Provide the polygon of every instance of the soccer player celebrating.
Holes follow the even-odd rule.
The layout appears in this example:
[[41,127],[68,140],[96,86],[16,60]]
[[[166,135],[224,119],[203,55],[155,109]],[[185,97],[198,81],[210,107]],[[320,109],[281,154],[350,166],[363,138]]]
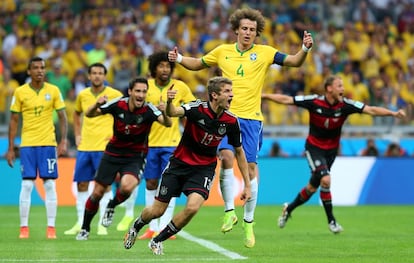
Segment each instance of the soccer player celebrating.
[[165,211],[171,198],[178,197],[183,193],[188,197],[185,208],[176,214],[167,226],[149,242],[149,247],[155,255],[161,255],[163,251],[162,242],[178,232],[189,223],[208,197],[211,185],[214,179],[217,162],[216,151],[221,140],[227,135],[229,143],[235,148],[237,162],[243,177],[245,186],[241,196],[241,200],[248,200],[251,196],[250,183],[246,158],[241,143],[240,129],[237,117],[228,111],[233,97],[231,80],[221,77],[215,77],[210,79],[207,86],[210,101],[197,101],[177,107],[172,103],[177,91],[172,89],[168,89],[167,114],[172,117],[187,117],[183,135],[180,141],[163,173],[158,191],[152,206],[144,208],[141,214],[135,221],[125,236],[124,245],[126,249],[130,249],[135,242],[138,232],[153,219],[160,217]]
[[136,78],[130,82],[128,90],[128,97],[116,99],[108,102],[106,96],[100,97],[95,104],[88,109],[85,114],[88,117],[94,117],[106,114],[110,114],[114,117],[113,131],[113,135],[106,147],[96,174],[94,188],[92,193],[89,197],[86,202],[83,221],[81,230],[76,237],[77,240],[88,240],[90,229],[90,224],[99,207],[99,203],[108,186],[112,184],[119,173],[120,181],[114,198],[108,204],[102,219],[102,225],[107,227],[112,224],[115,207],[127,199],[135,188],[139,183],[140,177],[145,165],[148,148],[148,136],[152,123],[156,121],[166,126],[171,126],[171,119],[153,105],[145,101],[148,88],[148,83],[146,78]]
[[308,184],[301,190],[291,204],[285,204],[281,215],[278,222],[280,228],[284,227],[294,209],[308,201],[318,188],[320,188],[320,198],[324,208],[327,218],[329,230],[334,233],[339,233],[343,231],[342,227],[336,220],[333,214],[332,197],[330,189],[331,181],[330,170],[336,157],[340,143],[341,129],[348,116],[355,113],[362,113],[377,116],[392,116],[398,118],[402,118],[406,116],[404,110],[392,111],[382,107],[370,106],[360,102],[351,100],[343,97],[344,91],[343,80],[337,76],[329,76],[326,80],[324,86],[324,95],[320,96],[316,95],[300,96],[289,96],[281,94],[263,94],[261,98],[270,100],[280,104],[293,105],[307,109],[310,115],[309,124],[309,133],[306,140],[305,149],[305,153],[311,169],[311,177]]

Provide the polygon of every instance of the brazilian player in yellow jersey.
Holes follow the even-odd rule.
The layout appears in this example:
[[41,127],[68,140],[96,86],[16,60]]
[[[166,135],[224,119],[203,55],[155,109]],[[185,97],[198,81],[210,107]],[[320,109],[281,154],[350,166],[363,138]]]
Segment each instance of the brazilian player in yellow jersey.
[[[121,91],[105,85],[105,79],[107,72],[106,67],[101,63],[93,63],[88,68],[88,77],[90,82],[90,86],[79,92],[76,98],[74,118],[74,127],[75,139],[77,147],[77,155],[74,174],[74,181],[77,187],[76,201],[77,221],[72,228],[64,232],[65,235],[76,235],[81,229],[86,201],[89,195],[88,191],[90,183],[93,179],[99,164],[106,146],[112,135],[112,129],[107,128],[113,126],[113,117],[109,115],[103,115],[93,118],[86,117],[84,114],[91,105],[94,105],[99,97],[105,96],[110,100],[124,96]],[[98,222],[98,235],[107,235],[107,228],[103,227],[100,223],[107,204],[112,197],[111,187],[109,186],[106,192],[100,202],[100,219]]]
[[[13,96],[10,108],[11,112],[11,117],[9,125],[8,149],[6,156],[9,166],[13,167],[16,155],[15,152],[15,143],[20,117],[22,118],[22,125],[20,151],[20,162],[22,177],[21,189],[19,202],[20,220],[20,238],[29,238],[29,228],[28,224],[31,199],[31,195],[34,185],[34,180],[39,176],[43,181],[45,192],[45,202],[47,218],[47,226],[46,235],[48,239],[56,239],[55,225],[57,209],[57,197],[55,181],[58,177],[57,157],[66,153],[67,147],[67,119],[64,102],[62,96],[58,87],[44,81],[45,77],[45,61],[39,57],[34,57],[30,59],[27,72],[31,79],[29,83],[24,84],[16,89]],[[60,137],[59,145],[57,145],[53,115],[53,111],[57,111],[59,121]]]
[[[217,65],[222,70],[222,75],[233,81],[233,100],[229,110],[239,118],[241,129],[243,146],[249,166],[249,174],[251,181],[251,189],[252,197],[245,203],[243,221],[245,235],[244,245],[250,248],[255,246],[255,238],[253,230],[254,213],[258,194],[258,181],[257,157],[262,141],[263,117],[261,111],[261,95],[267,71],[270,65],[275,64],[282,66],[298,67],[302,65],[313,44],[313,40],[310,33],[304,30],[302,46],[296,54],[292,55],[286,54],[271,46],[254,44],[255,38],[262,33],[265,27],[265,19],[258,10],[243,8],[232,13],[229,19],[231,27],[237,38],[236,43],[220,45],[200,58],[186,57],[178,53],[177,46],[168,53],[170,61],[176,61],[189,70],[199,70]],[[222,161],[220,171],[220,186],[225,205],[225,214],[221,231],[225,233],[231,230],[238,220],[234,210],[234,201],[233,184],[234,176],[233,169],[234,151],[225,138],[219,148],[219,157]]]
[[[168,128],[158,123],[154,122],[149,133],[149,148],[147,156],[147,163],[143,175],[146,182],[145,199],[146,207],[153,204],[158,185],[162,172],[166,166],[172,153],[181,139],[180,122],[179,118],[172,118],[172,126]],[[167,91],[173,84],[176,91],[177,89],[177,95],[173,102],[174,106],[178,106],[196,99],[192,93],[190,88],[183,82],[179,80],[171,78],[175,67],[175,63],[168,60],[168,52],[161,51],[150,55],[148,59],[149,63],[149,70],[151,77],[148,81],[149,86],[146,100],[151,103],[160,107],[165,107],[164,103],[167,98]],[[157,232],[163,229],[170,221],[173,215],[175,203],[175,197],[170,202],[168,207],[163,216],[150,222],[148,230],[138,238],[143,239],[150,239]],[[129,229],[129,224],[133,219],[132,217],[125,226],[125,230]]]

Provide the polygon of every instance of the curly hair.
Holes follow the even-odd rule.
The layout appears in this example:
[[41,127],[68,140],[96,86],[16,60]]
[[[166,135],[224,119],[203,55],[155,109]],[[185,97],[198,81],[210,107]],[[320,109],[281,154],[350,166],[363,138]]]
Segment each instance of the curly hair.
[[229,23],[231,24],[231,28],[234,32],[235,31],[239,28],[241,19],[248,19],[252,21],[256,21],[257,25],[256,32],[258,37],[263,32],[265,25],[265,20],[261,12],[255,9],[248,8],[244,8],[242,9],[237,9],[229,18]]
[[172,76],[175,66],[175,62],[173,62],[169,61],[168,56],[168,52],[164,51],[160,51],[152,54],[148,57],[149,65],[150,66],[148,66],[151,77],[155,78],[156,74],[156,69],[158,65],[162,62],[169,62],[171,69],[171,74]]

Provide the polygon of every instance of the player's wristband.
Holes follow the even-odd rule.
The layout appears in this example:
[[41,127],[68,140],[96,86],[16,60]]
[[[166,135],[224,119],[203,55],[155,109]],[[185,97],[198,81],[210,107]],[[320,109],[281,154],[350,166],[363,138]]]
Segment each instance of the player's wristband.
[[[305,53],[309,53],[307,52],[311,51],[312,47],[308,48],[303,44],[302,45],[302,49]],[[177,59],[178,61],[178,58]]]
[[183,56],[182,55],[178,53],[177,56],[176,61],[177,63],[181,63],[183,58]]

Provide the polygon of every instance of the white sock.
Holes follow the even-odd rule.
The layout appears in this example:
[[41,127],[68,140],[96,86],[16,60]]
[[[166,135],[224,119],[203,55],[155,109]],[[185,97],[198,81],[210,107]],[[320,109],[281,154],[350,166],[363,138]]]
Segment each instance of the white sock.
[[19,200],[20,223],[20,226],[28,226],[28,222],[31,203],[31,195],[33,188],[34,184],[34,180],[22,180],[21,186],[21,190]]
[[[157,190],[150,190],[146,189],[145,192],[145,203],[147,207],[152,205],[154,202],[155,195]],[[154,219],[150,221],[149,225],[149,229],[155,232],[157,232],[159,231],[158,224],[158,219]]]
[[258,185],[257,178],[254,178],[254,179],[250,181],[251,185],[251,198],[245,203],[244,210],[244,220],[248,222],[252,222],[254,219],[254,214],[257,202],[258,190]]
[[45,197],[45,202],[47,218],[47,225],[52,227],[56,226],[55,225],[57,210],[57,200],[56,185],[55,180],[49,179],[44,181]]
[[125,211],[125,216],[132,217],[134,217],[134,210],[136,199],[137,198],[139,185],[135,187],[135,188],[132,192],[130,196],[127,200],[124,201]]
[[220,172],[220,188],[222,196],[224,203],[224,207],[225,211],[232,210],[234,210],[235,206],[234,201],[234,190],[233,192],[234,186],[234,172],[232,168],[228,169],[222,169],[221,167]]
[[77,195],[76,203],[77,217],[77,223],[81,226],[82,226],[84,214],[85,206],[87,199],[89,195],[89,192],[87,191],[79,192],[78,190]]
[[110,191],[104,193],[104,194],[99,203],[99,217],[98,226],[101,225],[102,219],[105,212],[107,206],[109,202],[113,197],[113,193],[110,189]]
[[161,230],[165,228],[169,223],[172,219],[176,202],[176,198],[175,197],[171,199],[165,212],[159,219],[159,225],[158,229]]

